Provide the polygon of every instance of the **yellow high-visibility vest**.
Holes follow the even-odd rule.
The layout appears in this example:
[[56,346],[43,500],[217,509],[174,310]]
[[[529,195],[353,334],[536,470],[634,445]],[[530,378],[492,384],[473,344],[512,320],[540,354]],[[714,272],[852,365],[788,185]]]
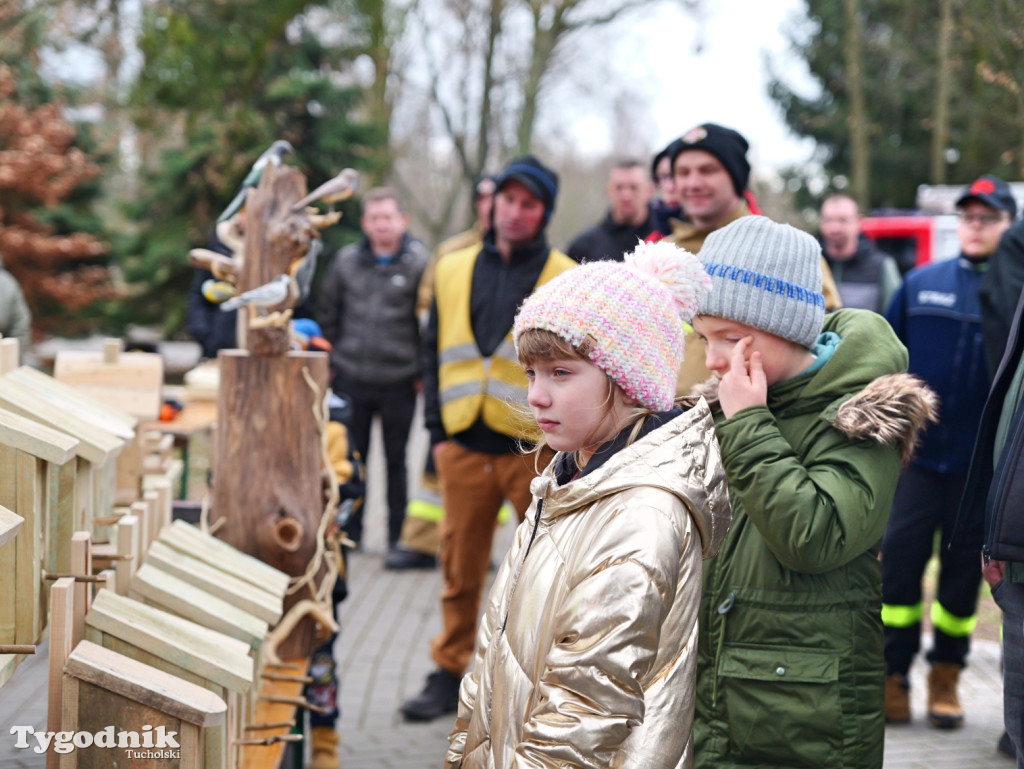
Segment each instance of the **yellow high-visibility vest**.
[[[535,442],[541,437],[527,405],[527,380],[518,362],[510,328],[505,338],[490,356],[482,355],[473,336],[470,305],[473,272],[480,246],[474,246],[447,255],[437,263],[435,287],[438,311],[438,384],[442,421],[449,437],[466,430],[480,418],[493,430],[515,438]],[[559,251],[552,248],[534,289],[578,264]]]

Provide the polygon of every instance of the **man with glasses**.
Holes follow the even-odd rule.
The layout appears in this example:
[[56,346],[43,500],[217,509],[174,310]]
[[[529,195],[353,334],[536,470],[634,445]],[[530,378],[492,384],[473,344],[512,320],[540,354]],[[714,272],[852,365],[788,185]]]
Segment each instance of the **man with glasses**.
[[935,638],[926,658],[932,667],[928,679],[928,723],[939,729],[953,729],[963,725],[964,713],[957,696],[958,679],[968,653],[981,577],[981,567],[976,552],[952,550],[948,547],[990,381],[982,342],[979,289],[991,255],[1016,214],[1016,203],[1006,182],[985,174],[965,189],[957,202],[960,253],[957,258],[923,266],[908,273],[885,315],[909,351],[909,372],[923,379],[940,397],[940,421],[927,430],[915,456],[900,478],[887,531],[882,542],[883,622],[885,628],[886,720],[892,724],[910,721],[908,671],[919,648],[923,608],[921,583],[924,569],[934,550],[936,529],[942,530],[937,595],[930,612]]

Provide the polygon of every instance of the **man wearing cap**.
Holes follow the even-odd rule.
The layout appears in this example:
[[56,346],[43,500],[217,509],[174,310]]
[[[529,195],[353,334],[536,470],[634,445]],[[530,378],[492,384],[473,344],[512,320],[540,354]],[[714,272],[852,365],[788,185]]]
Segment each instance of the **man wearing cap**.
[[441,557],[444,586],[441,598],[443,629],[431,642],[431,654],[438,668],[428,676],[424,690],[401,705],[401,713],[410,720],[430,720],[457,710],[459,685],[473,652],[479,604],[488,568],[497,514],[507,498],[522,519],[531,500],[529,485],[535,474],[533,457],[524,456],[521,447],[539,439],[526,410],[527,380],[518,363],[510,331],[519,305],[535,288],[576,265],[573,260],[549,246],[544,231],[554,208],[558,190],[558,175],[533,156],[514,159],[498,176],[490,229],[480,246],[451,253],[437,263],[435,297],[423,338],[425,416],[444,500]]
[[[439,525],[443,515],[439,481],[431,452],[428,447],[419,488],[408,504],[399,544],[385,559],[384,567],[389,570],[430,569],[436,568],[440,544]],[[480,248],[485,233],[489,227],[495,187],[495,176],[483,174],[474,185],[474,205],[476,220],[470,228],[447,239],[436,247],[418,288],[417,314],[425,318],[431,307],[434,297],[434,278],[437,261],[450,254],[468,248]]]
[[[746,154],[749,147],[747,140],[735,130],[712,123],[704,123],[689,130],[667,148],[670,154],[676,192],[686,221],[673,221],[673,231],[665,239],[694,253],[698,253],[709,234],[744,216],[753,215],[746,198],[750,169]],[[710,378],[712,373],[705,366],[704,344],[693,334],[687,334],[685,355],[677,387],[678,394],[688,394],[694,386]],[[842,304],[827,264],[822,256],[823,292],[827,311],[838,309]]]
[[653,229],[648,235],[647,241],[656,241],[672,233],[675,220],[682,220],[683,214],[672,170],[672,157],[675,146],[680,140],[676,138],[654,156],[651,163],[651,173],[656,192],[655,197],[651,204],[651,210]]
[[886,720],[896,724],[910,721],[908,670],[919,648],[923,609],[921,581],[926,564],[933,554],[936,529],[942,529],[937,597],[930,610],[935,639],[927,657],[931,667],[928,683],[928,720],[933,727],[948,729],[961,727],[965,716],[957,696],[958,679],[968,653],[982,571],[975,553],[952,550],[948,547],[990,381],[982,340],[979,289],[991,255],[1016,214],[1016,202],[1004,181],[986,174],[967,187],[957,201],[960,253],[957,258],[926,265],[909,272],[885,315],[909,351],[909,372],[921,378],[940,398],[940,421],[928,430],[910,465],[902,473],[882,547],[883,621],[885,628]]
[[648,179],[645,167],[637,159],[623,159],[615,163],[610,172],[605,192],[611,207],[600,223],[578,235],[569,246],[568,255],[577,262],[605,260],[622,261],[624,254],[632,251],[639,241],[644,240],[654,228],[649,205],[653,192],[653,186]]
[[820,212],[820,225],[823,253],[835,280],[844,306],[865,309],[883,314],[902,280],[899,268],[894,258],[878,249],[871,240],[861,233],[861,216],[858,202],[846,193],[836,193],[828,196],[822,204]]

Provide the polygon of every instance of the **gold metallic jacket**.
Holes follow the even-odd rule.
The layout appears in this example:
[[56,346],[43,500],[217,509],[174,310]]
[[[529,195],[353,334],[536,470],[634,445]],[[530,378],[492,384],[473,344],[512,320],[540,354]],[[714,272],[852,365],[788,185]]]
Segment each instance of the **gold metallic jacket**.
[[530,486],[535,499],[496,578],[479,631],[473,670],[463,679],[458,716],[445,765],[463,769],[527,767],[689,767],[692,763],[692,730],[702,558],[715,554],[729,526],[731,512],[712,418],[704,400],[614,455],[594,471],[559,487],[551,464]]

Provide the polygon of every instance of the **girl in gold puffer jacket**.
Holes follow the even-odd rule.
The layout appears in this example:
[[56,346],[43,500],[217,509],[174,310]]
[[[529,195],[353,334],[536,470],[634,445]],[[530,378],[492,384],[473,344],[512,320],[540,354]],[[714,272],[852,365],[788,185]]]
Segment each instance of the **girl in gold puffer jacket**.
[[549,446],[560,452],[531,487],[535,499],[497,576],[480,629],[473,668],[461,684],[459,713],[445,764],[454,767],[687,767],[691,765],[697,628],[703,558],[715,553],[729,525],[730,510],[712,418],[703,399],[685,410],[673,404],[676,371],[682,358],[684,325],[711,283],[694,257],[669,243],[642,245],[622,263],[600,262],[573,269],[544,285],[524,303],[513,327],[517,351],[529,379],[528,404]]

